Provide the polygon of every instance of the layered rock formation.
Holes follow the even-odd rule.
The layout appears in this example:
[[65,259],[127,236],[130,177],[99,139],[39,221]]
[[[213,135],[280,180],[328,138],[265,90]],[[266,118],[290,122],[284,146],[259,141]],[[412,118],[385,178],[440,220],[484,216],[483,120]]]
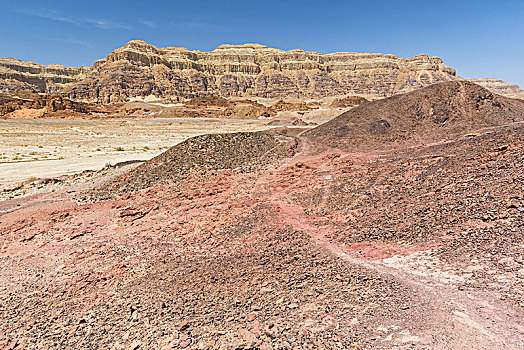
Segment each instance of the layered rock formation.
[[322,54],[312,51],[297,50],[284,51],[257,44],[233,45],[223,45],[210,52],[193,51],[177,47],[157,48],[143,41],[135,40],[114,51],[106,58],[95,62],[93,66],[77,68],[55,65],[45,66],[9,58],[0,60],[0,91],[27,90],[35,92],[58,93],[70,99],[88,102],[109,103],[127,101],[130,97],[147,96],[187,98],[211,94],[226,97],[240,96],[317,98],[349,94],[385,97],[409,91],[438,82],[460,79],[453,68],[447,67],[441,59],[423,54],[406,59],[391,55],[367,53],[340,53]]
[[495,93],[506,96],[510,97],[519,98],[524,98],[524,90],[521,90],[519,86],[515,84],[510,83],[500,80],[492,78],[477,78],[473,79],[468,79],[468,80],[485,88]]
[[59,111],[61,116],[89,114],[94,111],[89,105],[68,100],[60,96],[48,95],[22,91],[9,94],[4,94],[0,93],[0,117],[7,117],[15,111],[28,111],[28,113],[17,113],[12,117],[23,117],[23,114],[27,114],[28,117],[37,117],[53,116]]
[[54,93],[62,90],[64,86],[69,83],[76,83],[88,75],[91,71],[91,67],[67,67],[60,65],[51,65],[47,66],[34,63],[21,61],[13,58],[0,58],[0,92],[7,93],[21,90],[33,92],[48,93]]
[[125,101],[129,96],[144,96],[148,95],[189,97],[201,94],[215,94],[226,97],[233,96],[289,97],[321,97],[345,94],[365,94],[387,96],[437,82],[456,78],[455,71],[445,65],[439,58],[422,55],[404,59],[391,55],[352,53],[337,53],[325,55],[319,53],[300,50],[283,51],[256,44],[235,45],[223,45],[211,52],[190,51],[183,48],[156,48],[142,41],[133,41],[109,55],[106,59],[96,62],[93,67],[94,73],[68,89],[63,90],[72,98],[83,98],[105,102]]

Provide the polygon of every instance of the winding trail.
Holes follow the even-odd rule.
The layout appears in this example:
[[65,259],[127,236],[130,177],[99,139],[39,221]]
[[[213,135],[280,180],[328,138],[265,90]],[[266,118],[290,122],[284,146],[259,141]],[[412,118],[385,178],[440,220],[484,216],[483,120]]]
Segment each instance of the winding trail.
[[[424,325],[422,333],[418,324],[404,325],[415,336],[410,337],[411,343],[416,343],[416,348],[449,349],[524,349],[524,321],[521,311],[506,303],[487,291],[461,291],[447,279],[444,272],[428,274],[402,263],[395,262],[390,259],[370,260],[361,258],[345,246],[328,238],[331,232],[329,225],[321,226],[311,224],[315,218],[306,214],[301,206],[294,204],[284,191],[274,191],[265,188],[272,175],[265,175],[258,179],[256,186],[266,194],[265,200],[279,210],[281,223],[306,234],[317,244],[349,264],[369,270],[385,278],[391,278],[414,291],[423,301],[424,309],[414,308],[413,312],[422,312],[432,316],[427,318],[435,321],[431,324]],[[327,150],[320,155],[309,155],[310,148],[305,140],[299,136],[299,152],[295,157],[286,159],[275,172],[280,171],[299,162],[317,158],[334,150]],[[404,348],[408,345],[404,342],[388,336],[381,345],[387,348]]]

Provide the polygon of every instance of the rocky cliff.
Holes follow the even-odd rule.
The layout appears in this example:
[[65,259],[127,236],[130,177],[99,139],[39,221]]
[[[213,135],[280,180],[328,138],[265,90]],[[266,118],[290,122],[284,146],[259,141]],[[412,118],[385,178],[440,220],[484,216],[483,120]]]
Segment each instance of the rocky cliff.
[[84,115],[93,112],[89,105],[68,100],[59,96],[48,95],[22,91],[18,91],[18,92],[7,94],[0,93],[0,118],[5,117],[20,117],[22,114],[15,114],[11,116],[12,112],[23,110],[31,110],[28,115],[31,117],[47,117],[56,115],[57,112],[60,112],[60,116],[63,117],[75,115]]
[[210,52],[193,51],[177,47],[157,48],[143,41],[135,40],[114,51],[106,58],[95,62],[93,66],[77,68],[55,65],[45,66],[13,59],[0,59],[0,91],[25,90],[36,92],[57,93],[74,100],[107,103],[126,101],[131,97],[154,95],[158,97],[178,97],[185,98],[210,94],[226,97],[239,96],[320,98],[328,96],[352,94],[385,97],[409,91],[438,82],[460,79],[453,68],[447,67],[441,59],[422,54],[406,59],[391,55],[367,53],[339,53],[323,54],[312,51],[296,50],[284,51],[257,44],[223,45]]
[[468,80],[485,88],[495,93],[506,96],[510,97],[519,98],[524,98],[524,90],[521,90],[519,86],[515,84],[510,83],[500,80],[492,78],[477,78],[475,79],[468,79]]
[[91,67],[67,67],[60,65],[51,65],[47,66],[34,63],[21,61],[13,58],[0,58],[0,92],[8,93],[14,91],[23,90],[33,92],[40,92],[53,93],[61,91],[66,84],[73,84],[79,81],[88,75],[91,71]]

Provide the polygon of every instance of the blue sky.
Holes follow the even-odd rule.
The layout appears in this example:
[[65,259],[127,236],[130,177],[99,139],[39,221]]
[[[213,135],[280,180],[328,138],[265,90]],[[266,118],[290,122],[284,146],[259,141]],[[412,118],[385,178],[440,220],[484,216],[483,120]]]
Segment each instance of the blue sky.
[[114,49],[133,39],[142,39],[158,47],[179,46],[208,51],[223,43],[236,43],[255,42],[282,49],[301,48],[325,53],[338,51],[391,53],[403,57],[409,57],[421,53],[439,56],[463,77],[495,77],[524,86],[524,0],[476,1],[464,0],[444,1],[329,1],[283,1],[266,0],[256,2],[248,1],[172,1],[160,0],[150,1],[118,0],[94,1],[0,0],[0,56],[17,58],[44,64],[56,63],[75,66],[90,65],[97,59],[105,57]]

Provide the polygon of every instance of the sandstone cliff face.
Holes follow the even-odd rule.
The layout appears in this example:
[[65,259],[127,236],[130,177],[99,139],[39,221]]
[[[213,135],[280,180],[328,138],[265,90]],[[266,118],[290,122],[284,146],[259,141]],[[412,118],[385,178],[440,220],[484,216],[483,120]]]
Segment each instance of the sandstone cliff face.
[[18,60],[13,58],[0,58],[0,92],[8,93],[18,90],[24,90],[34,92],[43,92],[50,93],[59,92],[64,84],[70,83],[74,83],[82,79],[91,69],[87,67],[75,68],[77,67],[67,67],[60,65],[51,65],[47,66]]
[[223,45],[211,52],[190,51],[184,48],[171,47],[160,49],[141,41],[133,41],[111,53],[107,58],[96,62],[90,75],[77,83],[66,87],[63,91],[71,98],[93,100],[106,103],[124,101],[130,97],[153,95],[165,97],[170,96],[190,97],[205,94],[214,94],[226,97],[235,96],[286,97],[308,97],[315,98],[346,94],[372,95],[381,97],[412,90],[432,83],[456,79],[455,71],[447,66],[438,58],[421,55],[406,59],[390,55],[359,53],[346,53],[322,54],[315,52],[299,50],[283,51],[256,44],[237,45]]
[[283,51],[257,44],[233,45],[223,45],[211,52],[192,51],[177,47],[157,48],[143,41],[131,41],[123,47],[114,51],[106,58],[98,61],[91,67],[74,68],[55,65],[45,66],[9,59],[0,59],[0,91],[9,91],[21,89],[35,92],[58,93],[70,99],[91,102],[110,103],[126,101],[131,97],[154,95],[158,97],[177,97],[186,98],[210,94],[226,97],[239,96],[318,98],[329,96],[351,94],[384,97],[409,91],[438,82],[460,79],[452,68],[446,66],[440,58],[422,54],[406,59],[391,55],[364,53],[343,53],[321,54],[317,52],[298,50]]
[[524,90],[521,90],[519,86],[515,84],[510,83],[500,80],[492,78],[477,78],[475,79],[468,79],[468,80],[485,88],[495,93],[506,96],[510,97],[519,98],[524,98]]

